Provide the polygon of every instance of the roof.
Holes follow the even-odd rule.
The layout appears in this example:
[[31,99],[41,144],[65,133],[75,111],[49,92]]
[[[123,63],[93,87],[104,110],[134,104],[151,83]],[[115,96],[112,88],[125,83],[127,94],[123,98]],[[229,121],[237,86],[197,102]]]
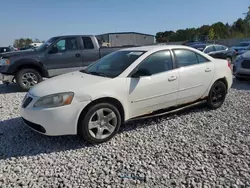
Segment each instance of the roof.
[[103,35],[113,35],[126,34],[132,34],[145,35],[155,37],[155,35],[148,34],[136,32],[115,32],[113,33],[107,33],[101,34],[98,36]]
[[75,34],[77,35],[60,35],[52,37],[52,38],[57,37],[61,37],[59,38],[64,37],[79,37],[77,36],[84,37],[95,37],[95,35],[79,35]]
[[164,50],[176,48],[192,49],[191,47],[183,45],[150,45],[152,46],[148,46],[134,47],[128,48],[122,49],[122,50],[143,51],[159,50]]

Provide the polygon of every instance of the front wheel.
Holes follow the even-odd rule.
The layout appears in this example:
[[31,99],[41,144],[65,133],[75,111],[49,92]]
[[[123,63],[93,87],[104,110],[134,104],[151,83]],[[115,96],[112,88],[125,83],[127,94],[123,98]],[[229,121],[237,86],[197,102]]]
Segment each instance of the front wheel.
[[85,115],[81,115],[78,126],[78,134],[84,139],[88,142],[91,143],[95,144],[105,142],[111,139],[118,131],[120,127],[121,123],[121,116],[119,111],[114,105],[107,103],[100,103],[90,107],[87,111]]
[[215,82],[210,90],[209,95],[207,100],[207,104],[209,108],[214,109],[216,109],[222,106],[222,104],[223,104],[226,97],[227,91],[226,85],[221,81],[216,81],[218,82]]
[[32,87],[36,85],[37,84],[42,81],[42,77],[40,73],[37,70],[33,69],[21,69],[20,72],[19,70],[15,76],[15,79],[18,85],[22,90],[27,91]]

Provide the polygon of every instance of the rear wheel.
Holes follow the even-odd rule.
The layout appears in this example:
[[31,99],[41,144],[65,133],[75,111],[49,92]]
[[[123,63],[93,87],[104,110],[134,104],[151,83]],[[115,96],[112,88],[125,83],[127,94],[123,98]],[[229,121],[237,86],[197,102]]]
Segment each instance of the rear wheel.
[[212,109],[216,109],[222,106],[222,104],[223,104],[226,97],[227,91],[226,85],[221,81],[218,81],[214,83],[209,93],[208,100],[207,98],[207,103],[208,107]]
[[20,72],[19,70],[15,76],[15,79],[19,87],[23,90],[28,91],[29,89],[37,84],[42,81],[42,77],[41,75],[37,70],[33,69],[21,69]]
[[120,127],[121,123],[121,117],[120,113],[117,108],[113,105],[108,103],[100,103],[90,107],[87,111],[85,115],[81,115],[78,126],[78,134],[84,139],[88,142],[93,143],[93,144],[105,142],[111,139],[118,131]]

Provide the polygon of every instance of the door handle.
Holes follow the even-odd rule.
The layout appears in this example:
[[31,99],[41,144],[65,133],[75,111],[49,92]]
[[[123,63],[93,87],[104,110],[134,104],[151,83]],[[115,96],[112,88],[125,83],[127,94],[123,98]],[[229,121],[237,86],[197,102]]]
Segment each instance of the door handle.
[[78,57],[82,56],[78,53],[74,55],[76,56],[74,57]]
[[212,69],[209,68],[205,69],[205,72],[210,72],[211,70]]
[[168,78],[168,81],[173,81],[177,79],[177,77],[175,76],[170,76],[172,77]]

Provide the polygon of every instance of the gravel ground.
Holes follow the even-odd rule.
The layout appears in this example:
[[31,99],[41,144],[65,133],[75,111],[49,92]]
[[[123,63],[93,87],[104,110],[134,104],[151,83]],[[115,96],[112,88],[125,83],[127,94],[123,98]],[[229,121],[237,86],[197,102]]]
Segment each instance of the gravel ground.
[[13,86],[7,88],[0,83],[0,187],[130,187],[228,187],[250,187],[250,83],[244,82],[234,82],[233,87],[230,91],[224,104],[220,109],[212,111],[203,106],[190,109],[171,115],[128,123],[110,142],[93,146],[87,144],[75,136],[49,137],[41,135],[32,131],[23,124],[19,116],[19,106],[24,94],[20,92]]

